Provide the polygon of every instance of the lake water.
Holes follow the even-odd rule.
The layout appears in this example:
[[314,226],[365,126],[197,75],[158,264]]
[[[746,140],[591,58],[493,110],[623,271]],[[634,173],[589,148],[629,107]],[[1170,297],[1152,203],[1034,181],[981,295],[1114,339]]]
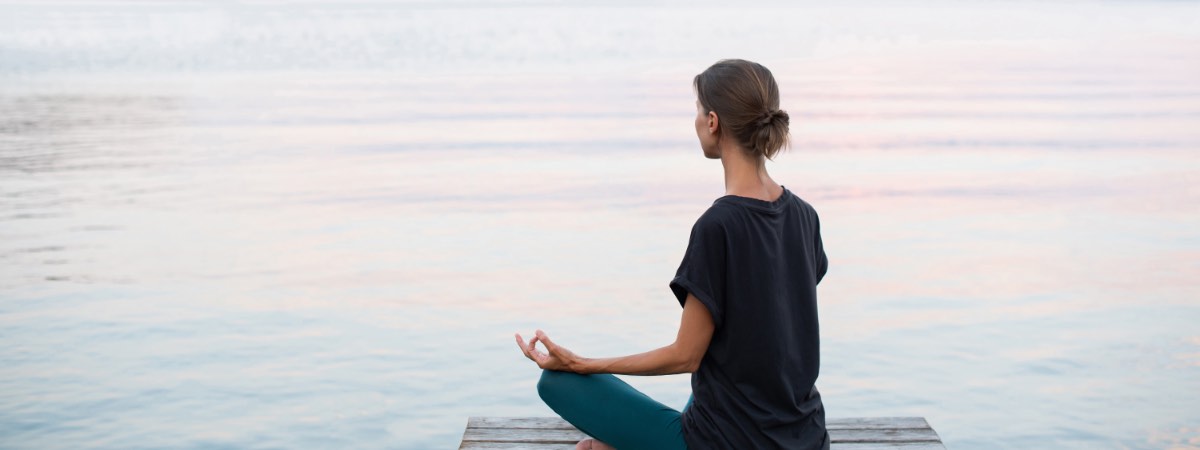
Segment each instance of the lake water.
[[[516,350],[511,334],[540,328],[585,357],[638,353],[672,341],[681,311],[667,287],[685,247],[691,224],[723,190],[720,163],[702,158],[694,135],[691,77],[721,57],[741,57],[765,63],[778,78],[793,125],[792,147],[769,166],[773,176],[818,209],[831,270],[820,287],[823,363],[819,384],[830,416],[925,416],[952,449],[1047,448],[1200,448],[1200,34],[1200,5],[1182,2],[1001,2],[817,4],[782,2],[735,8],[712,2],[192,3],[82,1],[0,3],[0,449],[320,448],[455,448],[469,415],[551,415],[533,390],[539,371]],[[681,408],[690,390],[686,376],[624,378],[657,399]]]

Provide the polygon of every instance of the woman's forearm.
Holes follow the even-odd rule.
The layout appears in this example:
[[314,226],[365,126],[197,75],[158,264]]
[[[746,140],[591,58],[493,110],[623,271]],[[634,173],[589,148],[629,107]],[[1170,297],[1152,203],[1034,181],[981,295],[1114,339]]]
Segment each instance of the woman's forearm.
[[709,345],[715,329],[712,318],[707,309],[694,295],[689,293],[685,301],[679,332],[675,341],[669,345],[643,353],[621,357],[592,359],[582,358],[575,364],[568,367],[572,371],[585,374],[596,373],[605,373],[635,375],[662,375],[695,372],[699,367]]
[[633,375],[662,375],[694,372],[699,365],[699,361],[691,361],[674,343],[657,349],[633,355],[607,358],[587,358],[582,361],[576,371],[583,374],[602,373]]

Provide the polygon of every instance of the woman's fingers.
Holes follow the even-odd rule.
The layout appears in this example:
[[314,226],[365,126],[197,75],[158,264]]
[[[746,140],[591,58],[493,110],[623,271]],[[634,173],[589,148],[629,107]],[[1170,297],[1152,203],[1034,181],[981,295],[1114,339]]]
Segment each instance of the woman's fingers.
[[[549,339],[549,337],[541,330],[537,330],[534,336],[526,342],[519,333],[515,333],[515,339],[523,354],[528,358],[533,361],[541,368],[559,370],[563,367],[563,362],[573,356],[569,351],[560,347]],[[548,353],[543,353],[537,349],[536,344],[540,341],[546,348]]]
[[530,339],[527,345],[527,350],[530,355],[538,355],[539,353],[536,347],[536,345],[538,338],[536,335]]
[[547,334],[540,330],[536,331],[535,338],[542,342],[549,354],[546,358],[548,364],[553,365],[555,370],[559,370],[574,371],[571,368],[578,359],[576,355],[567,349],[559,346],[550,339]]
[[543,353],[536,348],[536,343],[541,339],[536,335],[531,338],[528,344],[529,350],[533,360],[537,363],[540,368],[550,368],[553,356],[552,354]]
[[535,339],[539,339],[551,354],[559,354],[559,347],[549,339],[548,335],[546,335],[541,329],[537,330],[535,335]]
[[534,359],[530,353],[522,337],[517,333],[515,335],[516,341],[523,354],[528,358],[532,360]]
[[529,359],[537,364],[539,368],[545,369],[549,363],[550,356],[547,355],[540,352],[536,349],[536,344],[539,338],[536,336],[533,337],[526,343],[518,332],[515,336],[516,341],[524,355]]

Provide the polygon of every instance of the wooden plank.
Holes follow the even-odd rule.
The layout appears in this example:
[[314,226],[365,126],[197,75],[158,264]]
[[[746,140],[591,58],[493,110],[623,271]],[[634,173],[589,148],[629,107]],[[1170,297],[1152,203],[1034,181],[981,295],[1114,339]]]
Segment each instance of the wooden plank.
[[945,450],[944,445],[940,442],[934,442],[892,442],[870,443],[831,443],[831,450]]
[[[895,429],[918,428],[931,428],[923,417],[871,417],[869,418],[840,418],[828,419],[826,423],[827,429]],[[574,429],[574,427],[564,420],[558,417],[469,417],[467,428],[545,428]]]
[[513,442],[463,442],[458,450],[574,450],[576,447],[576,443],[562,444],[564,443],[553,444],[515,443]]
[[[463,441],[509,442],[558,443],[576,442],[587,437],[584,433],[574,429],[560,429],[500,428],[469,428],[464,432]],[[843,442],[936,442],[940,440],[933,429],[885,429],[881,430],[871,429],[828,430],[833,443]]]
[[469,417],[467,428],[556,428],[573,429],[574,427],[560,417]]
[[940,442],[940,439],[932,429],[894,429],[884,430],[863,429],[859,430],[828,430],[832,442],[837,443],[841,442],[850,443],[893,442]]
[[826,424],[827,429],[907,429],[912,428],[921,429],[930,427],[926,420],[922,417],[870,417],[868,418],[835,418],[827,419]]
[[[941,442],[931,442],[911,443],[902,442],[898,443],[831,443],[831,450],[946,450]],[[465,442],[458,449],[463,450],[574,450],[576,443],[564,444],[545,444],[502,442]]]
[[[559,417],[470,417],[459,450],[507,449],[550,450],[564,450],[573,449],[575,443],[587,436]],[[940,438],[923,417],[874,417],[870,418],[841,418],[827,420],[833,450],[945,450]]]
[[577,429],[517,429],[495,428],[469,428],[464,432],[463,441],[512,442],[557,443],[573,443],[588,437]]

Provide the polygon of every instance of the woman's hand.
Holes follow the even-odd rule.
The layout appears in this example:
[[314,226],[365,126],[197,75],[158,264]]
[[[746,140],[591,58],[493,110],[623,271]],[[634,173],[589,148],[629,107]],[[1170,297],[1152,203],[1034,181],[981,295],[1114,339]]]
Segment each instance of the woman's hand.
[[[534,362],[542,369],[580,373],[584,373],[587,359],[579,356],[567,349],[552,342],[542,330],[537,330],[535,336],[526,343],[518,332],[515,336],[516,341],[525,356]],[[540,352],[535,345],[540,340],[547,349],[548,354]]]
[[[696,372],[700,367],[715,332],[715,323],[706,306],[690,292],[685,300],[678,335],[674,343],[653,350],[633,355],[609,358],[583,358],[552,342],[544,332],[538,329],[535,336],[526,344],[519,333],[515,335],[517,344],[525,356],[544,369],[589,374],[659,375]],[[538,341],[542,342],[550,354],[540,353],[535,346]]]

